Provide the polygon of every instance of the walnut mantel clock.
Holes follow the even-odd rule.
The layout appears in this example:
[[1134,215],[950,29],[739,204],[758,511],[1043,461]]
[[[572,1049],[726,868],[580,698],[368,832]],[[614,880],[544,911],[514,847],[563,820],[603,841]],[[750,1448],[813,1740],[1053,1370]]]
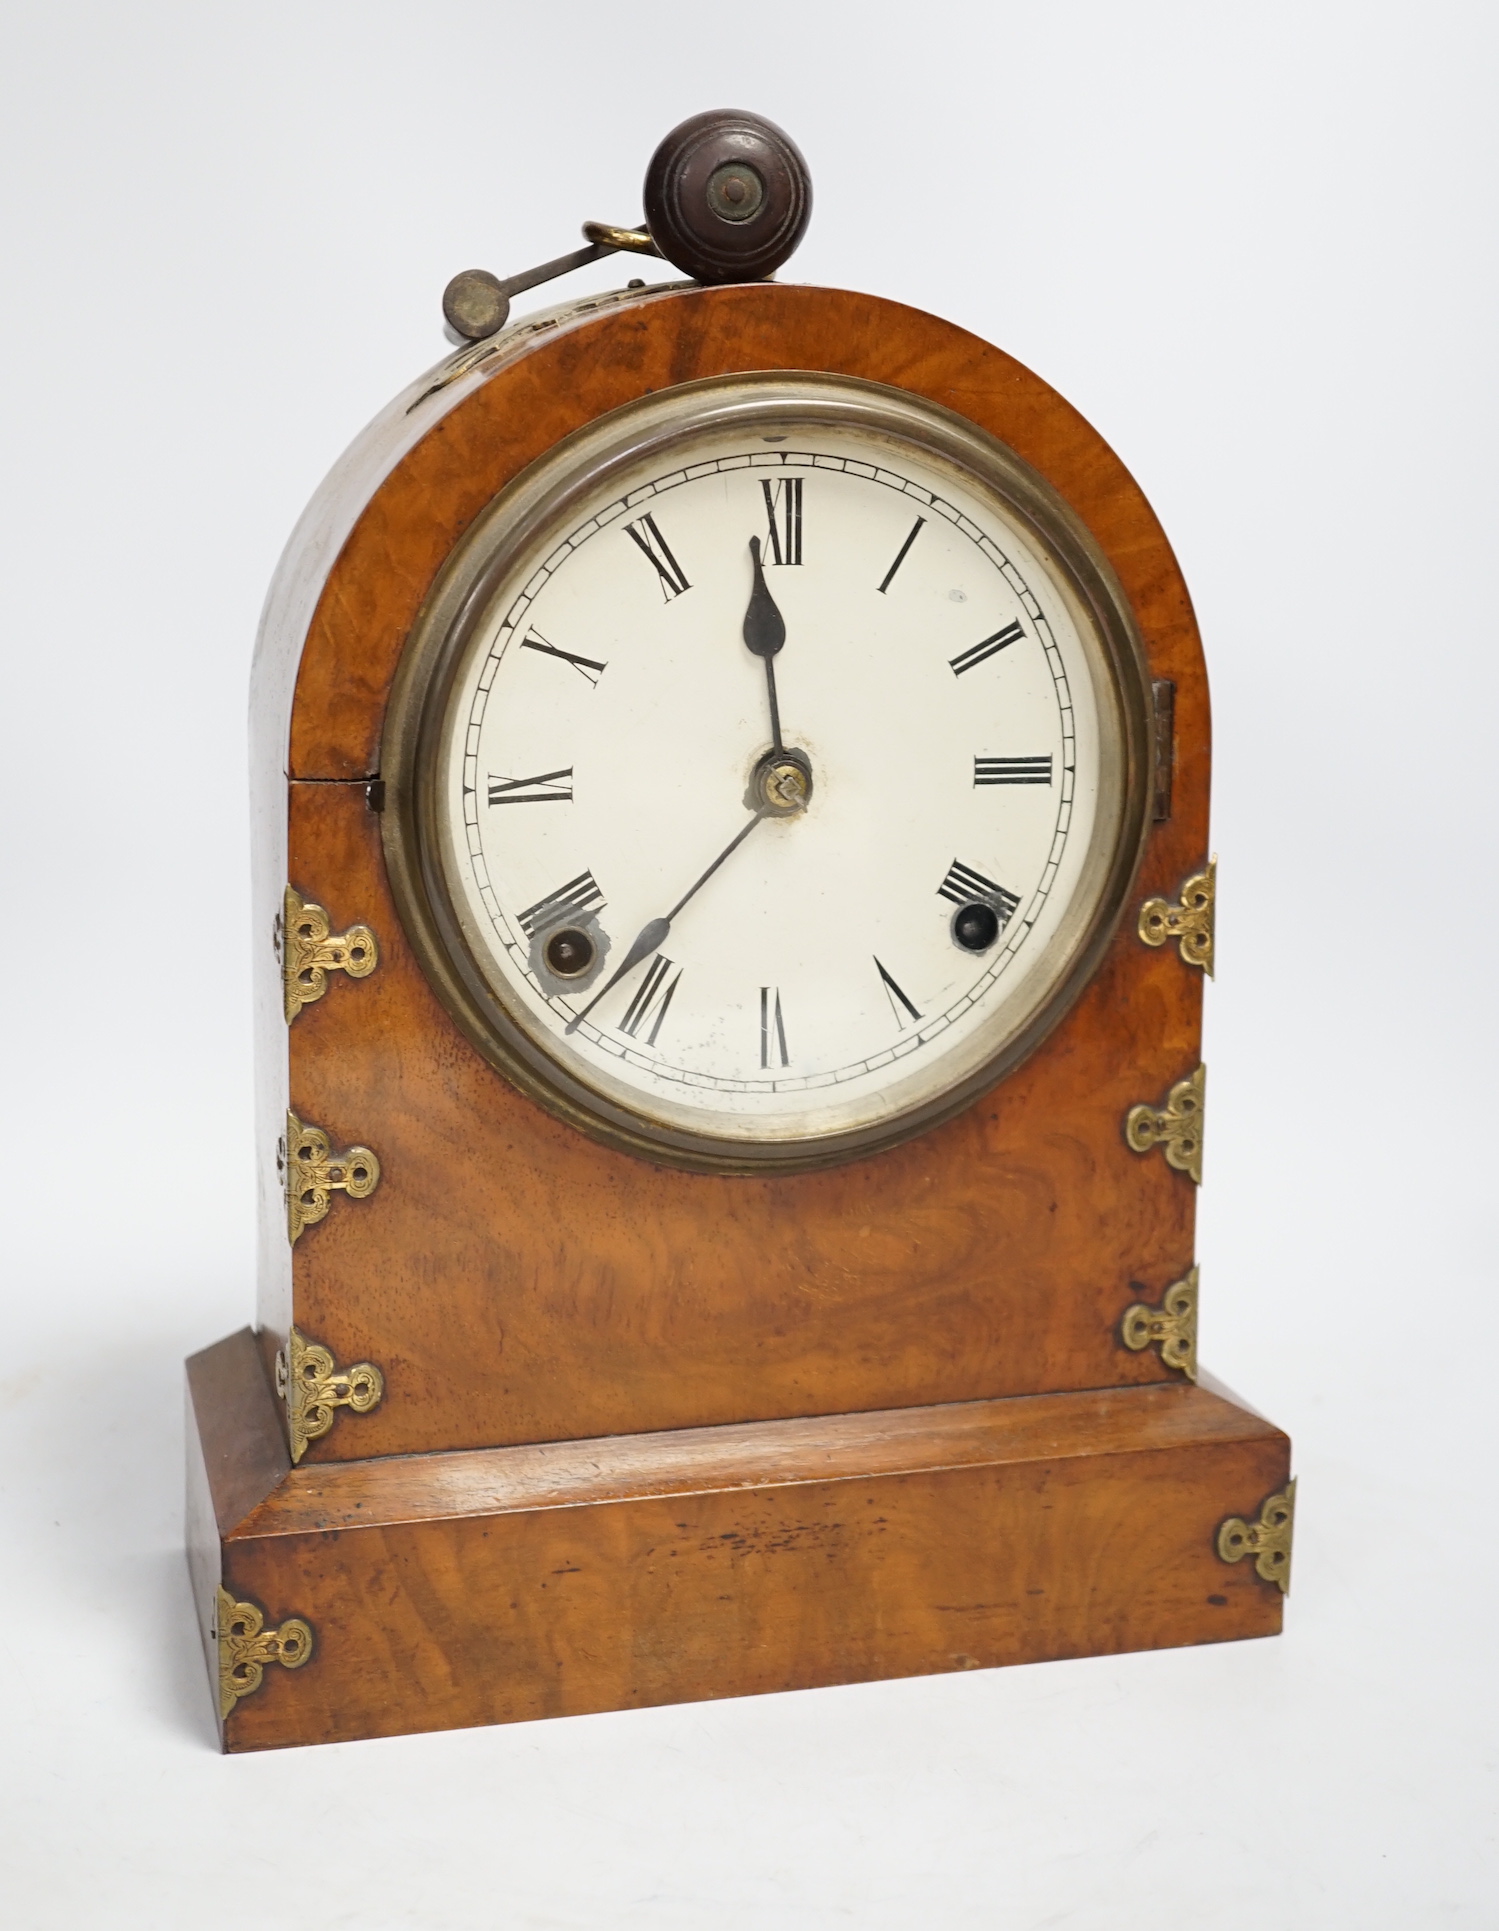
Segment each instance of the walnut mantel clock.
[[[588,224],[589,247],[506,281],[474,270],[450,283],[443,308],[461,349],[395,401],[341,460],[294,535],[267,604],[254,685],[263,1201],[260,1321],[190,1362],[190,1552],[227,1749],[247,1749],[1242,1636],[1278,1629],[1290,1550],[1289,1446],[1279,1430],[1196,1382],[1194,1207],[1202,1147],[1201,990],[1212,955],[1206,678],[1188,599],[1166,540],[1127,471],[1075,411],[1013,359],[947,323],[885,300],[770,281],[805,229],[811,188],[795,145],[756,116],[717,113],[676,129],[651,162],[642,230]],[[511,296],[610,251],[663,255],[692,279],[624,289],[509,324]]]

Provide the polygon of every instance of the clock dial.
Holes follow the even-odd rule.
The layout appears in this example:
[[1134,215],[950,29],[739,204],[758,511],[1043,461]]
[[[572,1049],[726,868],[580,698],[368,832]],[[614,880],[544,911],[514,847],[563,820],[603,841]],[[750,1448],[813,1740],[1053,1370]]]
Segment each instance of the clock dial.
[[1023,473],[978,442],[955,461],[949,419],[882,392],[784,380],[735,407],[680,391],[605,462],[559,452],[526,501],[498,504],[454,563],[427,627],[426,678],[405,704],[422,715],[418,826],[439,941],[472,993],[567,1101],[671,1147],[821,1158],[910,1130],[1012,1063],[1062,1007],[1112,914],[1142,829],[1144,723],[1127,626],[1059,506],[1022,489]]

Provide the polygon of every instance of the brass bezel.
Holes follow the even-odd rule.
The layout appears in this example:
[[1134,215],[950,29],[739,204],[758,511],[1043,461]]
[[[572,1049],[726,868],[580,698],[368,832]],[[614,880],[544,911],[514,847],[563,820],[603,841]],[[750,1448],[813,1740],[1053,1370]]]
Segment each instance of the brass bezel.
[[[1127,596],[1098,543],[1059,493],[1013,451],[964,417],[902,389],[813,370],[754,372],[693,382],[628,403],[563,439],[500,491],[454,546],[414,622],[395,678],[383,732],[381,772],[387,790],[381,831],[393,897],[422,968],[450,1014],[484,1057],[532,1099],[590,1136],[637,1156],[689,1170],[739,1174],[785,1173],[833,1166],[881,1152],[955,1116],[1029,1056],[1069,1010],[1093,974],[1130,901],[1151,823],[1155,757],[1151,684],[1146,658]],[[1099,698],[1101,744],[1118,768],[1114,838],[1088,912],[1057,935],[1069,941],[1048,993],[984,1064],[941,1093],[891,1119],[810,1140],[755,1141],[688,1132],[603,1095],[552,1055],[513,1017],[468,947],[442,871],[436,775],[442,723],[458,667],[503,578],[540,532],[646,453],[711,428],[736,429],[790,420],[899,435],[995,491],[1060,566],[1068,589],[1089,621],[1108,681]]]

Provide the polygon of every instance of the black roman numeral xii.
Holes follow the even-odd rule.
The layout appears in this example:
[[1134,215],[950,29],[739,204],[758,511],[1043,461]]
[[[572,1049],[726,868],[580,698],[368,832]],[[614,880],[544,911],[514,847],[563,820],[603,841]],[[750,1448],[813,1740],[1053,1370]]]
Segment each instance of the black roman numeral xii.
[[762,478],[768,529],[767,534],[771,560],[777,565],[800,565],[802,561],[802,502],[803,478],[785,477],[774,482]]

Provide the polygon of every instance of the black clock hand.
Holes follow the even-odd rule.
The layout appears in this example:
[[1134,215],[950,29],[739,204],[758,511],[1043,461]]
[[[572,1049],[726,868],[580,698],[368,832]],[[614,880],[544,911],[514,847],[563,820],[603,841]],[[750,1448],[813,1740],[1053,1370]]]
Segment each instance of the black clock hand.
[[773,747],[778,753],[783,749],[774,672],[774,658],[784,645],[786,634],[784,620],[766,585],[761,559],[759,538],[751,537],[749,546],[754,572],[754,582],[743,626],[743,639],[749,650],[764,660],[767,680]]
[[600,990],[567,1024],[564,1033],[571,1033],[616,984],[640,962],[658,950],[670,931],[673,920],[749,835],[767,814],[764,810],[756,812],[664,917],[653,919],[644,926],[623,961]]

